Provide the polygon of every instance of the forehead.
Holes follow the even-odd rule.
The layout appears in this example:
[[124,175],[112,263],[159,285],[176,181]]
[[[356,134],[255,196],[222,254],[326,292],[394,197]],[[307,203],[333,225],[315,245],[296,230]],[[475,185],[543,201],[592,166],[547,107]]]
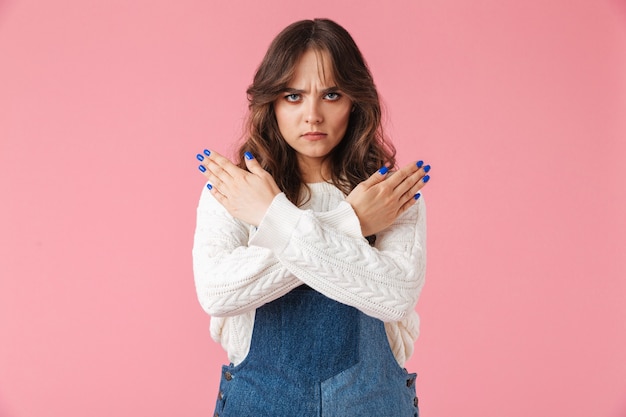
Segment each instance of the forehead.
[[289,84],[305,84],[311,82],[325,86],[329,86],[334,85],[334,81],[332,60],[328,52],[324,50],[319,50],[310,48],[305,51],[295,64],[294,73],[292,78]]

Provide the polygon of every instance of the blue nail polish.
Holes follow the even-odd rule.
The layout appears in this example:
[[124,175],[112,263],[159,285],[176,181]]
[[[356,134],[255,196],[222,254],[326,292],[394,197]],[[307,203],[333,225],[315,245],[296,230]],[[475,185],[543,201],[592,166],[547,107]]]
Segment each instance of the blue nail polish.
[[202,165],[201,165],[197,168],[202,172],[206,172],[206,168]]
[[422,160],[418,160],[420,161],[417,161],[416,165],[419,169],[420,168],[423,166],[424,162]]
[[423,177],[423,182],[426,183],[430,180],[430,176],[428,175],[427,175]]
[[212,185],[209,183],[208,182],[206,186],[208,190],[212,190],[213,186],[212,188]]
[[380,168],[378,172],[380,173],[378,174],[385,175],[388,171],[388,167],[386,166],[384,166]]
[[245,152],[244,155],[246,159],[250,160],[254,159],[254,156],[249,152]]
[[429,172],[431,168],[430,165],[427,165],[423,167],[424,171],[427,173]]
[[420,198],[422,196],[420,195],[422,194],[418,193],[414,195],[414,199],[416,200]]
[[201,154],[197,154],[196,158],[200,161],[203,161],[204,159],[203,155]]
[[210,156],[211,152],[207,149],[206,148],[203,152],[206,156]]

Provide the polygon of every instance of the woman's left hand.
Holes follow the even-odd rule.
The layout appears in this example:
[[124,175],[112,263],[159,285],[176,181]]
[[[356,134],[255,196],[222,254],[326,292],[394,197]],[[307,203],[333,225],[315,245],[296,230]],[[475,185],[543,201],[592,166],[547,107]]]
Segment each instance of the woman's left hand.
[[431,169],[429,165],[423,166],[423,162],[412,162],[399,170],[388,174],[387,168],[383,167],[369,178],[358,184],[346,198],[347,202],[351,204],[361,224],[363,236],[367,236],[375,234],[390,226],[396,219],[400,215],[413,205],[420,196],[419,192],[429,180],[430,176],[425,174]]
[[281,192],[271,175],[261,167],[257,160],[247,151],[245,161],[248,171],[241,169],[226,158],[216,152],[205,150],[203,154],[198,154],[197,158],[201,161],[200,170],[209,181],[207,186],[214,197],[234,217],[242,221],[255,226],[259,225],[275,196]]

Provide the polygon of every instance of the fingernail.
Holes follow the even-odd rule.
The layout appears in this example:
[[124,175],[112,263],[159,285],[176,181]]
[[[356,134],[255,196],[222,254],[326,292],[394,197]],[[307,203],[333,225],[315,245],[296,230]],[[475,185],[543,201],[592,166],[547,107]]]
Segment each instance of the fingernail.
[[201,154],[197,154],[196,158],[200,161],[203,161],[204,160],[204,156]]
[[245,152],[244,155],[246,159],[250,160],[254,159],[254,156],[249,152]]
[[213,186],[212,188],[212,185],[209,183],[208,182],[206,186],[208,190],[212,190]]
[[386,166],[384,166],[380,168],[378,172],[380,173],[378,174],[385,175],[388,171],[388,167]]
[[414,199],[416,200],[420,198],[422,196],[420,195],[422,194],[418,193],[414,195]]
[[431,169],[430,165],[425,165],[423,168],[426,173],[428,173],[430,170]]
[[206,170],[206,168],[202,165],[201,164],[198,168],[201,172],[205,172]]
[[418,160],[420,161],[417,161],[416,165],[419,169],[420,168],[423,166],[424,162],[422,160]]
[[211,152],[207,149],[206,148],[203,152],[206,156],[210,156]]
[[423,177],[423,182],[426,183],[430,180],[430,176],[428,175],[427,175]]

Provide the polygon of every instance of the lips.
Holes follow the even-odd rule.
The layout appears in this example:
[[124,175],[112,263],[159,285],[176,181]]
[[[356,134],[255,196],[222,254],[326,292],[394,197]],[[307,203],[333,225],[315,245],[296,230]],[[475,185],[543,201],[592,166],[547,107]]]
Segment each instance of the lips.
[[302,135],[302,137],[306,140],[314,141],[316,140],[320,140],[326,138],[327,134],[326,133],[318,132],[307,132]]

